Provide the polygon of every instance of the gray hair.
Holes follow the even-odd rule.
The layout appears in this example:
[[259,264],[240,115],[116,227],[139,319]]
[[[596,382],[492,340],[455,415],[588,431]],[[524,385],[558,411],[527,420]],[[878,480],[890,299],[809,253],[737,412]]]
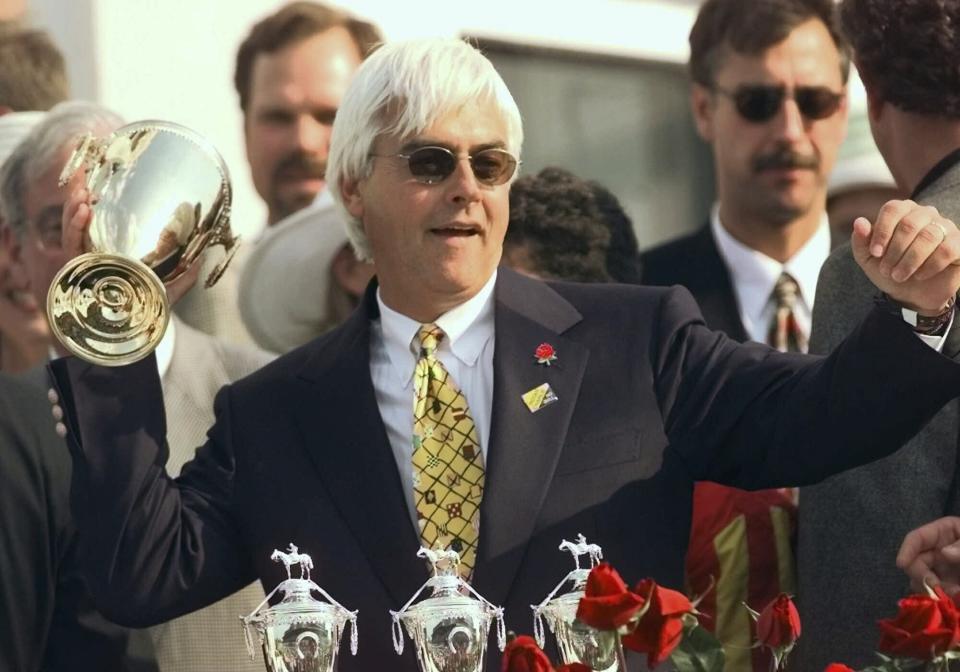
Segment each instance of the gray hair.
[[120,116],[106,108],[90,102],[73,101],[56,104],[16,147],[0,168],[0,219],[10,226],[16,238],[20,239],[25,232],[26,220],[24,199],[29,185],[50,169],[64,149],[75,145],[79,137],[87,133],[102,134],[111,132],[125,123]]
[[372,165],[371,150],[378,136],[392,133],[402,138],[420,133],[457,108],[474,101],[491,101],[507,127],[506,149],[519,159],[523,136],[522,124],[518,108],[506,85],[489,60],[474,47],[458,38],[433,38],[386,44],[372,53],[357,71],[341,103],[332,132],[326,175],[328,186],[346,221],[347,232],[358,259],[372,260],[372,252],[361,222],[347,212],[340,192],[341,184],[369,176]]

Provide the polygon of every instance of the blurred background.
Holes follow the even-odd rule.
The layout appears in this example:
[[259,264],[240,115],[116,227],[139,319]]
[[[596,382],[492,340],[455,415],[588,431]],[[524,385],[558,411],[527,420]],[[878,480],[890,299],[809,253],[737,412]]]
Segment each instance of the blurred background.
[[[548,165],[563,165],[584,178],[600,180],[620,198],[634,222],[642,249],[700,226],[714,194],[709,149],[696,137],[688,107],[687,36],[699,4],[698,0],[597,0],[559,3],[546,0],[408,0],[352,0],[347,9],[380,25],[389,40],[439,34],[472,37],[496,64],[517,100],[526,125],[522,172],[533,173]],[[97,101],[121,113],[128,121],[150,118],[172,120],[201,132],[219,148],[230,168],[234,187],[234,230],[250,235],[263,228],[266,210],[254,192],[243,152],[242,119],[232,81],[236,48],[254,22],[283,3],[271,0],[0,0],[0,17],[22,17],[51,33],[66,55],[75,98]],[[863,104],[858,82],[853,83],[852,108]]]

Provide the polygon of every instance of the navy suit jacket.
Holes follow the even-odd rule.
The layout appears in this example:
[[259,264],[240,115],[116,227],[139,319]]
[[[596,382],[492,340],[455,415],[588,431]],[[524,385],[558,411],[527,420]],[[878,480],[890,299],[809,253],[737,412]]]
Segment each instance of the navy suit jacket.
[[[583,532],[631,582],[649,575],[667,586],[682,587],[694,481],[708,479],[750,489],[803,484],[892,452],[960,389],[960,368],[922,344],[900,317],[878,308],[827,359],[775,353],[761,345],[741,345],[706,328],[694,301],[685,289],[540,283],[501,268],[495,291],[494,399],[474,588],[492,602],[506,607],[507,628],[523,633],[532,630],[530,605],[539,602],[572,567],[557,545]],[[175,481],[166,476],[162,398],[152,359],[110,370],[67,358],[52,366],[66,409],[75,462],[73,499],[90,586],[104,612],[119,621],[143,626],[213,602],[259,576],[269,590],[285,576],[268,558],[272,550],[294,542],[315,558],[314,578],[345,606],[359,610],[360,652],[340,659],[341,670],[417,669],[410,648],[399,661],[392,650],[388,610],[400,608],[427,577],[379,410],[369,372],[370,322],[377,317],[373,291],[346,324],[220,391],[208,442]],[[559,400],[536,413],[529,412],[520,395],[547,381]],[[550,368],[536,363],[533,350],[544,341],[554,346],[558,359]],[[496,670],[499,653],[492,646],[486,669]]]

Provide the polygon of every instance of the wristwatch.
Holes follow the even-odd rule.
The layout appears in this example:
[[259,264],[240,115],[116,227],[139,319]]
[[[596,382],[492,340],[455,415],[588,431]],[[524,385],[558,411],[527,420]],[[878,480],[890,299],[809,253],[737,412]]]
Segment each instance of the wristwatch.
[[[933,316],[926,316],[918,314],[916,311],[900,306],[900,312],[902,317],[907,323],[911,325],[915,333],[928,336],[943,336],[946,332],[954,313],[956,304],[956,297],[952,297],[948,304],[942,312]],[[894,302],[888,297],[888,301]]]

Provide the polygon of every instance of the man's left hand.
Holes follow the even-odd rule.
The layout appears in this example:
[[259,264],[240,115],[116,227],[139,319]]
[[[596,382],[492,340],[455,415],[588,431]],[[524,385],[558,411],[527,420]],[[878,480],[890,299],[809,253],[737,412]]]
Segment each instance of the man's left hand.
[[910,200],[888,202],[880,210],[875,223],[871,224],[865,217],[855,220],[851,242],[853,255],[870,280],[893,300],[902,306],[928,316],[941,314],[954,299],[960,286],[960,231],[952,221],[942,216],[932,206],[921,206]]

